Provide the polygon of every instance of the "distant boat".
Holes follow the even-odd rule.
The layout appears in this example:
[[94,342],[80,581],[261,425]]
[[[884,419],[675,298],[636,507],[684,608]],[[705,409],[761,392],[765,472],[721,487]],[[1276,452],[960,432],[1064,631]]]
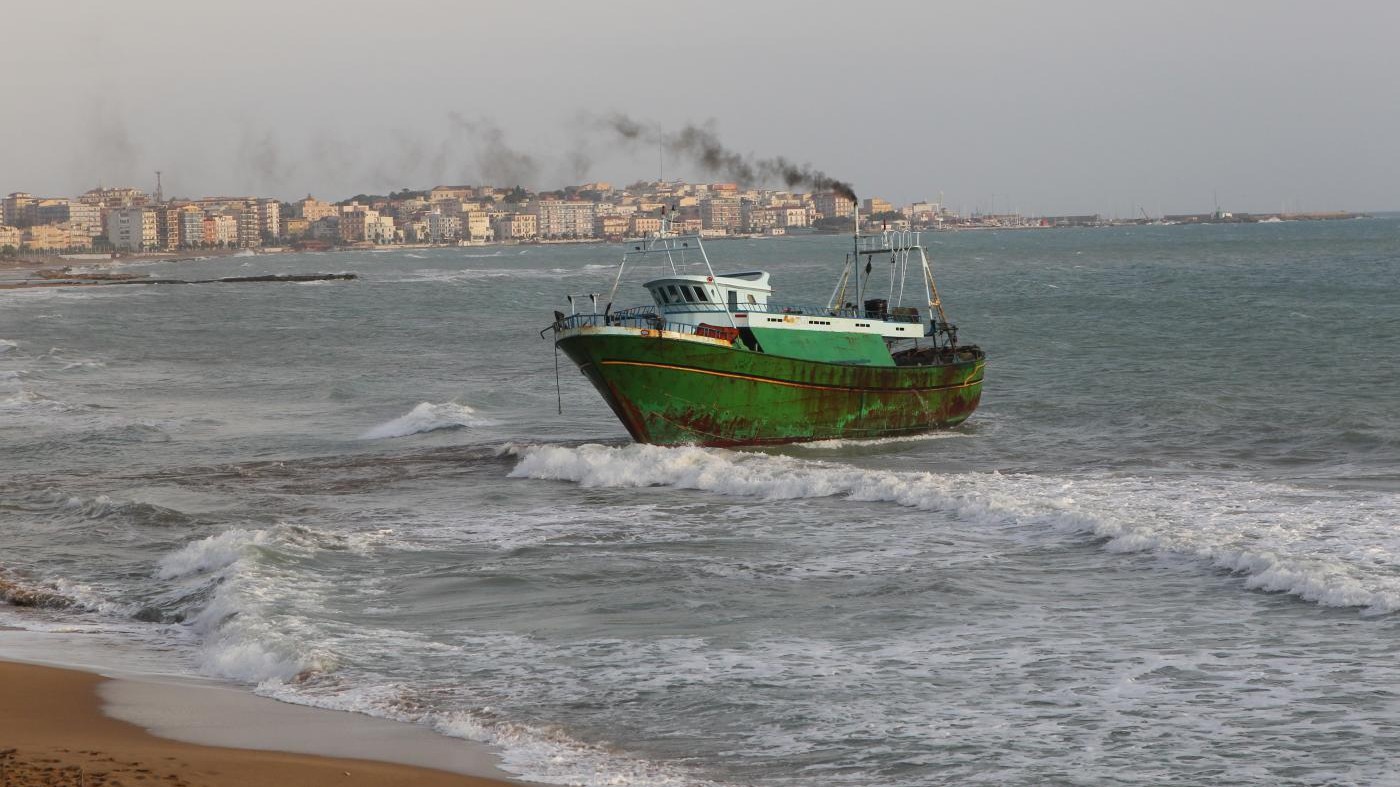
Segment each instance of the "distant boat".
[[[956,425],[970,416],[979,403],[986,357],[978,346],[958,343],[956,327],[947,322],[919,234],[906,231],[856,237],[835,289],[826,305],[773,302],[768,271],[715,274],[699,236],[674,236],[664,231],[655,237],[629,242],[612,288],[614,296],[630,258],[660,255],[670,273],[644,283],[653,303],[613,312],[610,299],[599,311],[597,295],[569,297],[571,314],[558,313],[551,327],[556,346],[580,367],[636,442],[666,445],[745,446],[841,438],[874,438],[918,433]],[[922,274],[925,311],[902,305],[910,266]],[[877,294],[871,275],[876,260],[889,266],[889,277]],[[677,261],[685,258],[702,260],[706,273],[682,273]],[[574,311],[584,297],[591,305],[587,311]]]

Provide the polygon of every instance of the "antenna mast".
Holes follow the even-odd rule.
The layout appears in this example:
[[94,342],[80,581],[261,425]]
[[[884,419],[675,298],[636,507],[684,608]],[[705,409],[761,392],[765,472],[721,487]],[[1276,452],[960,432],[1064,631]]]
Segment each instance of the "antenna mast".
[[859,206],[853,195],[852,199],[853,207],[853,260],[855,265],[857,304],[856,302],[857,315],[861,315],[864,308],[864,285],[860,268],[860,239]]
[[157,182],[155,194],[155,200],[156,204],[161,204],[164,202],[163,197],[163,191],[161,181],[161,171],[157,170],[155,173],[157,178]]

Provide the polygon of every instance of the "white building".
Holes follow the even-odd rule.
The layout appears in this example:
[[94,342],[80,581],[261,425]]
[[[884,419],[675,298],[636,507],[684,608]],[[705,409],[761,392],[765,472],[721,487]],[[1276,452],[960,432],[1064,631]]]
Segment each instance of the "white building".
[[106,237],[113,248],[119,251],[132,251],[137,252],[155,249],[157,245],[157,218],[155,212],[143,207],[121,207],[109,209],[107,216]]
[[445,214],[438,210],[434,210],[425,215],[427,230],[427,241],[434,244],[454,241],[460,237],[461,231],[461,221],[459,217]]

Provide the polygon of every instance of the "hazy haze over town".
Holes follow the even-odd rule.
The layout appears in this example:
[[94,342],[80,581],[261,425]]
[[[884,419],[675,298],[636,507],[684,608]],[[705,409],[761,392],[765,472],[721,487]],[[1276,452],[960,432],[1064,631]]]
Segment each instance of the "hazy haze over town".
[[[100,183],[151,189],[159,168],[167,195],[258,193],[290,199],[312,193],[329,199],[451,182],[552,188],[594,179],[624,182],[658,176],[658,151],[615,138],[596,119],[617,110],[665,129],[707,122],[731,148],[746,154],[786,156],[852,182],[858,193],[901,202],[939,197],[964,210],[1125,215],[1210,210],[1213,198],[1232,210],[1381,210],[1400,207],[1399,4],[1384,2],[1083,3],[647,3],[253,2],[219,4],[68,2],[7,6],[0,67],[13,78],[0,138],[0,190],[73,195]],[[679,161],[667,161],[665,177],[704,180],[707,174]]]

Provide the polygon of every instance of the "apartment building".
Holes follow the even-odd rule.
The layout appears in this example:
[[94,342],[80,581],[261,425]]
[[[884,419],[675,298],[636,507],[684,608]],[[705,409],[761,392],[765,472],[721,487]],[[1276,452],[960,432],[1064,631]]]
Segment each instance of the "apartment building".
[[806,207],[798,207],[790,206],[779,209],[779,223],[783,228],[806,227],[810,226],[814,217],[812,210]]
[[296,215],[310,222],[315,222],[323,218],[339,215],[340,211],[339,207],[331,203],[319,201],[310,195],[305,198],[293,204]]
[[102,210],[101,206],[73,201],[69,201],[67,208],[68,222],[73,231],[85,235],[89,238],[94,238],[103,235],[103,221]]
[[512,213],[498,216],[494,223],[495,234],[497,239],[504,240],[535,240],[538,236],[538,220],[536,215],[531,213]]
[[225,247],[237,245],[239,233],[239,223],[237,217],[226,213],[206,214],[203,229],[204,242],[212,246]]
[[23,230],[21,246],[26,250],[40,252],[59,252],[91,248],[92,239],[80,232],[75,234],[68,223],[35,225]]
[[158,221],[156,211],[149,208],[138,206],[110,208],[106,214],[106,237],[111,246],[118,251],[140,252],[154,250],[159,247]]
[[741,202],[737,197],[710,197],[701,201],[699,205],[699,211],[703,229],[708,230],[722,230],[726,232],[733,232],[739,230],[742,220]]
[[629,217],[618,215],[601,215],[595,217],[594,230],[594,236],[610,240],[621,240],[627,236],[629,228]]
[[883,199],[871,197],[864,200],[863,212],[867,216],[871,216],[876,214],[894,212],[894,208],[892,204]]
[[355,204],[344,207],[339,217],[339,236],[341,241],[349,243],[365,241],[368,237],[369,225],[373,222],[377,222],[378,212],[361,205]]
[[275,199],[261,198],[256,201],[257,218],[261,235],[266,239],[275,239],[283,236],[281,209],[281,203]]
[[813,193],[812,199],[817,212],[824,218],[842,217],[853,216],[855,204],[848,198],[833,191]]
[[3,211],[6,225],[18,227],[26,227],[37,223],[37,212],[38,200],[28,193],[22,192],[15,192],[7,196],[3,201]]
[[532,204],[530,211],[536,216],[538,227],[538,235],[542,238],[593,238],[596,209],[594,203],[582,201],[540,200]]
[[425,215],[426,236],[419,239],[432,243],[448,243],[456,241],[461,237],[462,226],[461,217],[445,214],[439,210],[435,210]]
[[123,187],[104,188],[99,187],[90,190],[77,198],[78,202],[108,208],[139,206],[147,205],[150,200],[149,196],[137,188]]
[[663,221],[657,216],[653,215],[633,214],[629,219],[629,236],[634,237],[648,237],[660,232]]

